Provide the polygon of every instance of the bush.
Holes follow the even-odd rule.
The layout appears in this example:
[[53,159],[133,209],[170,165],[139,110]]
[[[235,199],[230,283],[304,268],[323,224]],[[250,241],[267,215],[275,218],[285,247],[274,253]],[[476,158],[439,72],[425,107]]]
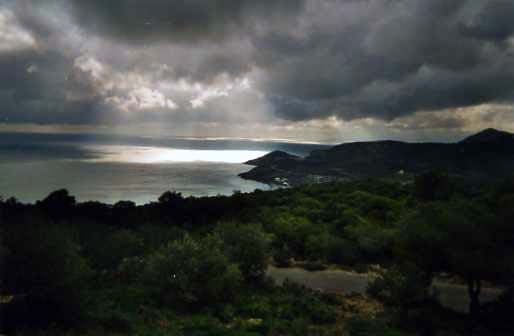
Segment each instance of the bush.
[[76,203],[76,200],[74,196],[70,196],[68,190],[63,189],[52,192],[43,200],[38,202],[37,205],[43,209],[51,218],[56,219],[61,219],[66,217],[71,214]]
[[379,336],[383,335],[386,328],[387,328],[384,322],[380,320],[370,319],[359,317],[354,317],[347,321],[347,328],[349,336]]
[[451,187],[449,178],[447,174],[433,171],[430,171],[420,175],[416,176],[415,181],[415,194],[420,200],[425,201],[446,200],[450,198],[451,192]]
[[322,260],[326,260],[328,253],[331,240],[330,235],[326,232],[318,235],[314,235],[307,237],[306,244],[306,255],[307,259],[311,261]]
[[229,301],[236,294],[242,279],[241,273],[235,264],[231,263],[228,258],[221,250],[221,242],[216,236],[209,236],[197,242],[187,235],[184,239],[172,242],[149,257],[144,276],[144,282],[154,291],[155,297],[159,302],[172,305],[178,308],[189,308],[211,304],[217,304]]
[[[351,193],[347,196],[346,200],[349,205],[358,210],[360,214],[386,225],[393,224],[397,219],[401,210],[401,204],[396,200],[383,196],[370,193],[365,191],[359,190]],[[354,220],[354,224],[350,225],[360,224]]]
[[389,327],[385,320],[377,318],[371,319],[364,318],[360,317],[352,317],[347,323],[347,331],[349,336],[400,336],[405,335],[398,330],[393,329]]
[[239,225],[232,223],[227,223],[220,225],[217,231],[220,235],[230,258],[238,265],[245,279],[250,281],[257,280],[262,280],[266,272],[269,255],[269,240],[259,227],[246,225]]
[[126,229],[121,229],[98,238],[96,242],[91,242],[91,247],[89,253],[93,264],[100,269],[115,269],[124,258],[128,258],[140,255],[144,249],[143,239],[133,231]]
[[308,271],[321,271],[327,269],[327,267],[323,262],[319,261],[309,261],[304,264],[304,268]]
[[288,245],[283,245],[274,249],[273,258],[275,263],[277,267],[285,267],[283,268],[290,267],[292,264],[292,260],[293,254],[287,246]]
[[396,232],[395,230],[381,227],[371,222],[366,222],[356,226],[349,226],[345,228],[346,236],[353,241],[357,242],[359,249],[359,253],[370,262],[379,262],[385,259],[389,259],[392,254],[393,239]]
[[303,257],[305,256],[305,245],[308,237],[310,236],[319,234],[321,227],[317,225],[313,225],[311,221],[307,218],[293,215],[287,212],[284,212],[276,215],[268,225],[271,225],[270,230],[275,235],[274,246],[287,246],[290,251],[296,256]]
[[292,315],[289,317],[297,317],[302,316],[317,324],[323,324],[334,323],[337,317],[337,313],[335,308],[332,304],[327,302],[326,298],[320,293],[306,288],[293,282],[288,281],[286,280],[283,285],[283,294],[287,300],[290,307],[289,313]]
[[146,251],[155,250],[167,244],[171,241],[181,239],[186,235],[186,231],[184,229],[174,226],[166,226],[155,224],[144,224],[138,231],[138,235],[142,237]]
[[351,266],[358,262],[360,256],[359,253],[359,249],[357,244],[347,239],[332,237],[328,245],[327,258],[330,263],[338,264],[343,265],[347,265]]
[[[2,292],[15,296],[25,308],[26,312],[25,316],[17,316],[16,328],[23,324],[30,325],[44,326],[54,323],[59,323],[69,325],[75,324],[84,317],[84,307],[87,303],[86,294],[88,281],[92,273],[85,260],[79,253],[80,248],[70,237],[66,230],[50,226],[21,224],[19,228],[5,233],[5,248],[12,253],[6,254],[2,264],[3,280]],[[5,309],[5,314],[9,314],[10,308],[17,309],[8,305]]]
[[514,310],[514,288],[508,289],[495,301],[485,304],[483,308],[483,315],[482,317],[484,321],[489,327],[490,329],[500,331],[512,331],[514,328],[514,322],[512,318],[512,313]]
[[138,256],[134,257],[124,258],[119,265],[115,274],[122,280],[136,282],[141,279],[141,277],[147,265],[147,260],[143,257],[139,257]]
[[393,267],[376,279],[369,285],[367,290],[369,294],[379,299],[388,305],[398,307],[401,309],[406,309],[421,302],[425,302],[429,297],[428,291],[431,280],[424,272],[412,266],[406,266],[402,268]]

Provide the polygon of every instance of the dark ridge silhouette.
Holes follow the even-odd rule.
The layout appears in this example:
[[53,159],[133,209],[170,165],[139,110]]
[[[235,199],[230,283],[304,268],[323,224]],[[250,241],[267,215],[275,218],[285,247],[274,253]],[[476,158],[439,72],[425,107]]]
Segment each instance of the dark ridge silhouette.
[[508,132],[497,130],[492,128],[488,128],[476,134],[470,136],[462,140],[460,143],[484,143],[497,144],[514,143],[514,135]]
[[278,162],[284,163],[289,162],[295,162],[301,160],[301,157],[287,153],[283,151],[278,150],[267,154],[259,158],[245,162],[247,163],[245,164],[257,166],[264,165],[269,165],[274,164]]
[[282,152],[273,152],[263,157],[246,163],[257,166],[250,171],[239,175],[244,178],[266,183],[273,183],[278,180],[293,185],[340,180],[350,180],[370,178],[388,178],[395,177],[409,178],[416,174],[437,170],[475,182],[482,182],[501,179],[511,175],[514,170],[514,135],[510,133],[493,129],[487,129],[456,143],[411,143],[396,141],[357,142],[341,144],[328,149],[313,150],[305,159],[289,156]]

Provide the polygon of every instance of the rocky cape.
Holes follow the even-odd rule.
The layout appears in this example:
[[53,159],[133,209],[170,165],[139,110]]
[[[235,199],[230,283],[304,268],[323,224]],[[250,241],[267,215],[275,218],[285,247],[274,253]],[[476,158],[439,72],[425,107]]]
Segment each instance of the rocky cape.
[[355,142],[338,145],[327,149],[315,150],[305,157],[295,156],[282,151],[274,151],[260,158],[245,163],[256,167],[249,171],[239,175],[243,178],[258,181],[264,183],[285,186],[290,186],[308,183],[316,183],[374,178],[403,178],[433,170],[445,172],[451,175],[474,181],[486,181],[497,180],[511,176],[514,172],[514,134],[493,129],[487,129],[456,143],[411,143],[396,141]]

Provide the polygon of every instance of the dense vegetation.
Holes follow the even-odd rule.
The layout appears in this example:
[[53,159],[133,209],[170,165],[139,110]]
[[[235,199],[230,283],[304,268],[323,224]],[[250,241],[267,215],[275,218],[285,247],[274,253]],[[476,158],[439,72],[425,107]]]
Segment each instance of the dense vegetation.
[[[394,184],[376,180],[347,183],[319,184],[279,190],[205,198],[185,198],[174,192],[166,192],[154,203],[138,206],[127,200],[111,206],[95,202],[78,203],[63,189],[32,205],[23,204],[12,198],[0,202],[2,328],[4,332],[21,335],[70,333],[74,335],[341,335],[470,335],[508,335],[514,326],[509,314],[514,307],[514,181],[507,181],[499,186],[479,190],[466,187],[442,174],[429,173],[419,176],[412,184]],[[314,270],[336,265],[364,272],[377,263],[380,270],[369,287],[367,301],[379,300],[385,307],[375,314],[347,313],[349,297],[318,292],[286,281],[281,287],[274,284],[265,271],[270,263],[283,267],[298,265]],[[433,280],[443,275],[468,287],[470,300],[469,315],[453,312],[439,305],[431,288]],[[479,301],[481,288],[486,285],[504,289],[504,294],[495,302],[484,305]]]

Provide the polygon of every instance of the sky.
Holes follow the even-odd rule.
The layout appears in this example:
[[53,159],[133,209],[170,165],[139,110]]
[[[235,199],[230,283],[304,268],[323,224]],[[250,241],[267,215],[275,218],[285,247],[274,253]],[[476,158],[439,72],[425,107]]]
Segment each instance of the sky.
[[0,132],[52,132],[128,134],[142,136],[171,136],[276,139],[330,143],[360,140],[393,139],[412,141],[452,141],[490,126],[514,132],[514,1],[506,0],[127,0],[0,0]]

